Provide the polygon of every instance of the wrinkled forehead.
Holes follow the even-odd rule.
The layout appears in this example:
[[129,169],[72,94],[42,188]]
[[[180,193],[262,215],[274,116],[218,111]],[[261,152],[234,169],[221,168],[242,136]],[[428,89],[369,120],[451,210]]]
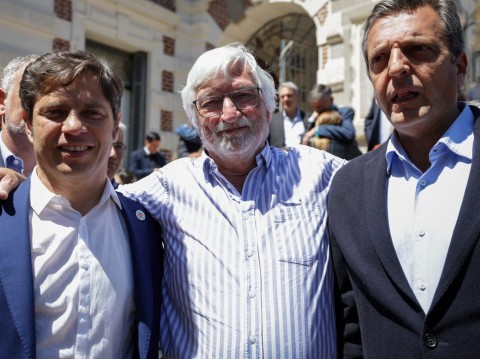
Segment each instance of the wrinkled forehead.
[[257,86],[258,82],[251,68],[247,65],[238,62],[236,63],[232,63],[223,69],[219,68],[212,76],[196,90],[197,97],[202,96],[202,94],[213,91],[218,92],[230,92],[243,87],[252,86]]

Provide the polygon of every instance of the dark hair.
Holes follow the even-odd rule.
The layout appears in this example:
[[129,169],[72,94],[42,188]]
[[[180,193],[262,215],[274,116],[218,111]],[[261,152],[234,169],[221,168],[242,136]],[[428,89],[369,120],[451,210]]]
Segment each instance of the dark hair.
[[160,135],[156,132],[152,131],[153,132],[149,132],[145,137],[145,139],[149,142],[153,141],[157,141],[161,140],[161,139]]
[[322,84],[316,84],[309,93],[309,98],[308,96],[309,101],[315,101],[321,98],[327,97],[331,97],[332,95],[332,91],[330,87],[326,85]]
[[452,57],[453,62],[460,54],[464,52],[464,47],[463,32],[461,24],[454,1],[452,0],[384,0],[377,3],[374,7],[366,22],[362,43],[364,57],[368,72],[369,68],[367,49],[367,43],[370,30],[374,23],[381,18],[403,12],[410,12],[421,7],[429,6],[436,11],[442,22],[442,32],[448,44]]
[[21,104],[31,124],[33,117],[33,110],[35,103],[40,97],[53,91],[60,87],[64,87],[68,86],[76,80],[79,76],[88,72],[93,74],[101,85],[103,93],[105,97],[111,105],[112,110],[115,122],[117,121],[120,110],[122,96],[124,87],[123,82],[115,73],[112,67],[106,61],[98,59],[90,53],[78,50],[67,50],[69,51],[51,52],[43,55],[27,66],[23,75],[20,85],[20,94]]

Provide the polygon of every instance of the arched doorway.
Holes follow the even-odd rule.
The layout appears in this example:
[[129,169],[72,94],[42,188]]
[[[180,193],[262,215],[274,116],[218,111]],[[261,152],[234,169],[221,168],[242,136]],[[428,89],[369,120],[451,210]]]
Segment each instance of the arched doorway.
[[246,43],[247,47],[254,52],[258,59],[274,77],[277,82],[292,81],[298,85],[300,92],[300,105],[303,109],[308,110],[307,96],[309,91],[316,82],[316,73],[318,66],[318,54],[316,42],[316,28],[312,19],[308,16],[303,14],[294,13],[282,16],[272,20],[267,23],[255,33],[251,37]]

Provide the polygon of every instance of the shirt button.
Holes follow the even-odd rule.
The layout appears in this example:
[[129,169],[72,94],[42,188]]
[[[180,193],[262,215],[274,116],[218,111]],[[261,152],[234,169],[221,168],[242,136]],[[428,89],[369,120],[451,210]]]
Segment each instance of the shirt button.
[[249,297],[252,298],[254,298],[256,295],[255,291],[253,290],[252,289],[249,293]]
[[248,250],[247,252],[247,256],[250,257],[254,256],[253,255],[253,250]]
[[421,291],[425,291],[426,287],[427,286],[423,283],[420,283],[419,288]]
[[427,334],[424,335],[423,339],[425,346],[429,348],[430,349],[434,349],[437,345],[438,343],[436,337],[432,334],[427,333]]
[[80,267],[84,270],[88,270],[89,268],[88,262],[84,261],[83,260],[80,264]]
[[421,238],[422,237],[425,235],[425,231],[423,230],[419,230],[418,234]]
[[426,180],[421,180],[420,183],[421,186],[425,186],[426,184]]
[[249,341],[252,345],[253,344],[256,342],[256,339],[254,335],[250,335],[249,337]]

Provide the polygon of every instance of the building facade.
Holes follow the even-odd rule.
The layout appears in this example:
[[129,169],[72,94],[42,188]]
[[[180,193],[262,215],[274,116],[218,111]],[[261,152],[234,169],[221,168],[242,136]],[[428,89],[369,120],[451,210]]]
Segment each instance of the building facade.
[[[206,50],[235,41],[242,42],[255,52],[260,63],[269,70],[277,81],[294,81],[299,85],[302,95],[302,105],[307,107],[305,95],[317,81],[330,85],[334,91],[336,104],[353,106],[356,112],[355,122],[360,142],[363,134],[363,119],[369,108],[374,93],[367,77],[361,48],[362,26],[375,1],[369,0],[0,0],[0,69],[14,57],[32,53],[41,54],[52,50],[77,49],[90,51],[110,61],[124,78],[126,89],[122,103],[123,121],[126,125],[129,150],[133,150],[143,145],[144,134],[149,131],[159,131],[162,137],[162,150],[168,159],[174,159],[178,138],[174,131],[176,127],[190,121],[185,116],[178,92],[185,83],[188,72],[195,59]],[[459,0],[459,9],[465,26],[470,68],[467,86],[480,76],[480,9],[475,0]]]

